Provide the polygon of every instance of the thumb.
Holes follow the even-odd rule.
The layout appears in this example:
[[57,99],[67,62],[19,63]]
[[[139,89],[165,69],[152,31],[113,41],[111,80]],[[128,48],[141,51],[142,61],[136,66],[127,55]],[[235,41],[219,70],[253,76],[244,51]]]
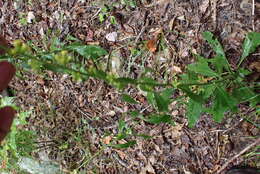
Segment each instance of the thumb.
[[9,106],[2,108],[0,110],[0,143],[8,133],[10,130],[14,117],[16,112],[15,111],[12,107]]

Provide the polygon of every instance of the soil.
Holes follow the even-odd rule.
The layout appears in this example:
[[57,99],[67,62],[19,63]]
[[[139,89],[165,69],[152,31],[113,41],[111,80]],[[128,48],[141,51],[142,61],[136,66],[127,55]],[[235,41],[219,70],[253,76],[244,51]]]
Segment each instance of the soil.
[[[140,103],[133,106],[122,101],[118,91],[101,81],[91,78],[84,82],[74,82],[69,76],[47,72],[39,74],[21,71],[22,78],[16,77],[10,86],[16,92],[17,102],[22,109],[32,111],[27,128],[37,132],[38,149],[32,154],[36,159],[41,159],[40,154],[44,152],[52,160],[58,163],[66,174],[76,169],[85,173],[110,173],[120,174],[124,173],[157,174],[213,174],[230,159],[252,143],[260,133],[259,128],[250,122],[260,125],[259,116],[253,114],[254,110],[246,105],[241,105],[239,113],[232,115],[228,113],[222,123],[215,123],[209,115],[203,115],[194,128],[188,128],[184,107],[172,103],[170,112],[175,122],[175,126],[164,124],[155,125],[140,121],[134,122],[126,112],[136,110],[147,112],[152,112],[153,110],[140,92],[136,89],[130,87],[125,90]],[[194,61],[192,53],[196,53],[209,57],[214,54],[212,50],[202,37],[202,32],[211,31],[220,40],[227,54],[231,66],[235,69],[242,51],[241,46],[246,33],[253,31],[260,32],[260,1],[234,0],[229,1],[219,0],[136,0],[136,7],[122,4],[129,1],[76,0],[44,1],[4,1],[0,0],[0,32],[10,41],[20,39],[31,42],[47,50],[53,41],[49,38],[57,37],[61,40],[65,40],[68,35],[74,36],[87,44],[98,44],[109,52],[119,50],[117,54],[123,68],[116,73],[137,77],[143,71],[141,64],[144,60],[144,66],[154,68],[158,73],[156,78],[162,81],[168,71],[170,81],[176,75],[185,72],[185,67]],[[125,149],[118,149],[110,147],[103,148],[102,143],[110,142],[112,137],[118,133],[117,122],[121,119],[125,120],[134,131],[154,137],[150,139],[139,137],[133,138],[138,142],[135,146]],[[229,168],[236,165],[248,165],[254,167],[260,167],[259,156],[255,155],[251,156],[245,153],[229,163],[223,174]],[[130,56],[133,49],[144,50],[143,57],[138,57],[129,71],[126,70],[131,60]],[[164,48],[157,47],[153,48],[158,32],[164,39]],[[253,62],[259,59],[259,53],[254,53],[242,66],[247,67]],[[111,38],[114,31],[118,34],[116,41],[109,41],[109,33]],[[110,10],[103,13],[105,19],[101,23],[100,16],[104,7]],[[144,47],[146,42],[150,42],[151,46]],[[252,5],[254,1],[255,9],[252,14]],[[116,18],[116,23],[110,22]],[[122,139],[119,143],[126,142]]]

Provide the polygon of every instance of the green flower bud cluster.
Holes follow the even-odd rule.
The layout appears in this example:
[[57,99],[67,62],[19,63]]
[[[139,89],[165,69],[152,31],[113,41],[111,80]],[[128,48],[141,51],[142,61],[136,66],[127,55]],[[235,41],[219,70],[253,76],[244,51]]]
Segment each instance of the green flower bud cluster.
[[72,72],[71,75],[73,80],[77,81],[78,82],[82,82],[83,80],[82,75],[78,72]]
[[27,44],[20,40],[16,40],[14,41],[13,42],[13,46],[15,47],[9,50],[9,54],[15,56],[21,54],[27,54],[31,52],[31,49]]
[[32,69],[38,71],[36,70],[40,70],[42,64],[40,64],[42,63],[34,59],[30,59],[29,61],[28,59],[28,64]]
[[67,50],[64,50],[54,55],[54,58],[56,62],[62,65],[66,65],[67,64],[71,61],[72,57],[69,55]]

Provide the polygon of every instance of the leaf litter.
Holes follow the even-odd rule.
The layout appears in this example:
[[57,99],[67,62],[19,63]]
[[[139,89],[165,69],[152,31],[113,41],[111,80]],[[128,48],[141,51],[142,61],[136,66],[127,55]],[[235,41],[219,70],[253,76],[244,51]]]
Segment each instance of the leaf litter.
[[[243,116],[228,117],[220,124],[214,123],[209,116],[203,115],[193,129],[188,128],[183,106],[172,105],[170,111],[176,124],[175,128],[166,124],[154,125],[143,122],[136,124],[129,122],[136,132],[154,136],[152,139],[145,140],[139,137],[135,146],[122,151],[107,147],[102,153],[98,153],[102,147],[101,142],[108,144],[112,141],[112,137],[118,132],[115,123],[120,119],[120,115],[130,109],[143,110],[147,112],[152,111],[147,102],[140,97],[135,98],[142,104],[126,105],[117,91],[98,80],[90,79],[83,83],[75,83],[69,78],[48,72],[47,75],[33,75],[29,73],[23,73],[24,80],[17,78],[12,82],[11,86],[17,93],[17,103],[24,109],[33,111],[28,128],[37,132],[39,142],[43,142],[32,156],[36,158],[43,151],[47,154],[49,159],[59,163],[64,172],[68,173],[78,168],[85,173],[92,173],[96,170],[101,173],[212,173],[240,150],[248,145],[253,140],[248,137],[259,135],[259,130],[251,122],[239,121]],[[1,19],[0,23],[1,31],[9,40],[21,39],[26,40],[33,40],[35,44],[43,46],[41,38],[56,36],[63,41],[69,34],[89,44],[98,44],[108,51],[112,51],[118,47],[124,47],[120,52],[116,52],[116,56],[124,58],[116,61],[123,65],[127,64],[132,47],[141,49],[140,43],[147,41],[146,47],[151,53],[145,61],[141,56],[136,58],[130,72],[130,76],[137,76],[142,70],[142,62],[155,69],[158,74],[157,78],[161,79],[168,67],[175,73],[182,73],[193,60],[191,53],[195,51],[206,56],[212,54],[207,44],[202,41],[201,33],[208,30],[212,31],[220,37],[222,44],[231,64],[239,61],[236,55],[242,50],[240,46],[246,33],[252,30],[252,25],[258,33],[260,29],[259,17],[252,23],[250,11],[250,4],[234,1],[227,2],[221,0],[214,3],[208,0],[194,1],[136,1],[136,7],[130,10],[120,3],[115,4],[116,12],[123,15],[119,23],[111,24],[108,17],[103,23],[99,23],[98,14],[105,3],[111,6],[112,1],[108,3],[101,1],[79,1],[75,0],[54,2],[46,1],[28,3],[24,2],[0,1],[1,9]],[[155,56],[160,55],[161,38],[151,32],[154,28],[158,28],[167,42],[166,46],[170,48],[165,61],[156,61]],[[255,157],[246,157],[242,156],[233,161],[232,165],[243,164],[244,163],[260,167]],[[251,62],[247,59],[243,64],[259,71],[256,55],[251,55]],[[27,14],[28,25],[21,25],[19,15],[23,13]],[[252,112],[248,106],[240,105],[241,113],[248,115]],[[129,89],[132,96],[139,94],[136,89]],[[259,125],[259,118],[251,116],[250,118]],[[93,159],[86,165],[82,165],[86,159]],[[108,130],[112,134],[104,137]],[[112,34],[116,31],[119,36]],[[57,30],[59,35],[54,34]]]

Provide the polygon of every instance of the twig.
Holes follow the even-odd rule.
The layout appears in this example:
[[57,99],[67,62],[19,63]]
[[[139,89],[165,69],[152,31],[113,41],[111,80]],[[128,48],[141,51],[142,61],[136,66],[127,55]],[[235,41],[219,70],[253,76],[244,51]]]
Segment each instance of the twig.
[[259,137],[256,141],[245,148],[237,154],[234,156],[223,165],[216,173],[217,174],[221,173],[227,166],[237,158],[253,147],[258,144],[260,144],[260,139]]
[[227,130],[223,131],[223,135],[224,134],[228,132],[236,127],[243,121],[244,121],[244,118],[241,118],[238,122],[229,128]]
[[254,22],[255,12],[255,0],[252,0],[252,27],[253,31],[255,31],[255,27],[254,23],[256,22]]
[[136,38],[135,41],[136,44],[145,30],[146,26],[147,25],[143,26],[140,32]]
[[214,0],[212,5],[213,7],[213,15],[212,15],[214,26],[214,30],[216,30],[217,26],[217,6],[218,0]]
[[76,168],[79,169],[84,166],[89,164],[91,161],[97,157],[102,154],[106,147],[107,146],[102,146],[101,149],[92,156],[86,159],[84,159],[81,165]]
[[95,14],[91,17],[91,21],[92,20],[101,12],[102,8],[99,8]]

